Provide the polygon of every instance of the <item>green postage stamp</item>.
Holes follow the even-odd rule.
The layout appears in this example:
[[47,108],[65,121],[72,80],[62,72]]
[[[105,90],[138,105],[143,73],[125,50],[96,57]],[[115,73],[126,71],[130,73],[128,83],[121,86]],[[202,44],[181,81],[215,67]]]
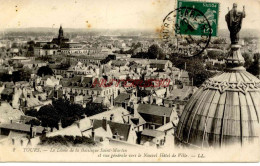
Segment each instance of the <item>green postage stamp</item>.
[[[211,32],[211,36],[217,36],[218,25],[219,7],[219,3],[211,2],[185,1],[187,0],[178,0],[177,5],[177,9],[179,9],[177,13],[176,20],[176,32],[177,34],[186,35],[207,35]],[[182,28],[177,28],[180,27]]]

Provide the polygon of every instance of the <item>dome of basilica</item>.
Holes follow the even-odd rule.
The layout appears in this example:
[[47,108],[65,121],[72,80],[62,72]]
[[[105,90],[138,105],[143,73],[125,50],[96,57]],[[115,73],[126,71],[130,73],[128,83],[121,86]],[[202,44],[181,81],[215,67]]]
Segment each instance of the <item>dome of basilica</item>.
[[246,71],[242,65],[244,60],[240,52],[240,45],[231,45],[231,50],[227,59],[227,70],[207,80],[203,84],[191,98],[185,107],[178,124],[175,133],[175,137],[177,144],[179,143],[202,148],[203,147],[220,147],[237,143],[242,145],[259,141],[259,132],[260,126],[259,122],[260,114],[260,80],[256,77]]

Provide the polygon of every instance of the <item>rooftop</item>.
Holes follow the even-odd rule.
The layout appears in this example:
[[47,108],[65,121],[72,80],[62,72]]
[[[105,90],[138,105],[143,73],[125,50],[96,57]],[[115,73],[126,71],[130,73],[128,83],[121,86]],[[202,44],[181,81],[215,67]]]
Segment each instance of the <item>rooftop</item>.
[[164,107],[155,105],[147,104],[139,104],[138,108],[137,109],[138,112],[140,113],[153,115],[162,116],[166,115],[166,117],[170,117],[172,113],[173,108]]
[[[129,134],[131,126],[132,125],[120,123],[109,121],[107,121],[108,126],[109,125],[113,135],[117,135],[116,134],[120,136],[123,136],[123,140],[127,141]],[[94,120],[93,125],[93,129],[94,129],[98,128],[102,126],[102,120]]]
[[122,103],[130,99],[131,94],[125,93],[121,93],[115,98],[115,102],[118,103]]
[[[28,132],[26,133],[30,132],[30,128],[31,126],[27,124],[19,123],[12,123],[8,124],[0,124],[0,128],[8,129],[11,130],[15,130],[17,131]],[[42,126],[35,126],[36,128],[36,132],[40,134],[41,134],[44,129]]]
[[142,135],[144,135],[156,138],[157,137],[164,136],[165,134],[165,132],[163,131],[153,130],[149,129],[145,129],[142,131]]

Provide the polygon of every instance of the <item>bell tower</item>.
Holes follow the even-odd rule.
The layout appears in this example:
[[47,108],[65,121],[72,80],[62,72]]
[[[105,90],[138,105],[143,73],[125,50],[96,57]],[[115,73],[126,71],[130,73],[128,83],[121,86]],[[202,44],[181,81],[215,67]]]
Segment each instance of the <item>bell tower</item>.
[[62,39],[64,37],[63,34],[63,30],[61,25],[59,31],[58,39]]

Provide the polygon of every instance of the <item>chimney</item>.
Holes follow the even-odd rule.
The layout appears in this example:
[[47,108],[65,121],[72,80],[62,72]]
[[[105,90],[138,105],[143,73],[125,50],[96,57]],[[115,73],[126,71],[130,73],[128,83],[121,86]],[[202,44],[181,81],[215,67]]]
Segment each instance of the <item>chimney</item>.
[[61,118],[60,121],[58,123],[58,130],[61,130],[62,128]]
[[91,96],[91,100],[93,103],[95,99],[96,101],[96,96],[92,95]]
[[166,87],[166,92],[165,97],[168,97],[170,94],[169,86]]
[[142,95],[140,98],[140,103],[144,104],[144,101]]
[[124,102],[124,106],[126,107],[123,108],[127,109],[127,104],[128,103]]
[[42,136],[45,137],[48,132],[48,130],[45,126],[42,132]]
[[154,96],[150,95],[150,104],[153,104],[153,97]]
[[56,90],[54,90],[54,98],[58,98],[58,91]]
[[111,97],[110,102],[112,107],[113,105],[114,107],[114,93]]
[[102,119],[102,126],[105,131],[107,131],[107,121],[105,117]]
[[164,112],[163,119],[163,125],[167,124],[166,123],[166,114]]
[[27,100],[25,100],[24,103],[24,107],[27,107]]
[[12,138],[12,145],[15,145],[15,140],[16,139]]
[[34,91],[36,89],[36,85],[35,81],[33,81],[33,85]]
[[23,142],[24,144],[23,140],[20,140],[21,146],[23,146]]
[[138,109],[137,111],[138,105],[139,104],[134,104],[134,115],[135,119],[137,114],[138,116]]
[[111,114],[110,117],[110,121],[113,121],[114,119],[114,114]]
[[80,120],[79,118],[76,122],[76,123],[79,129],[80,127]]
[[30,138],[34,138],[36,135],[36,127],[31,124],[30,131]]
[[92,136],[92,140],[95,141],[95,132],[93,128],[92,129],[92,134],[91,132]]

